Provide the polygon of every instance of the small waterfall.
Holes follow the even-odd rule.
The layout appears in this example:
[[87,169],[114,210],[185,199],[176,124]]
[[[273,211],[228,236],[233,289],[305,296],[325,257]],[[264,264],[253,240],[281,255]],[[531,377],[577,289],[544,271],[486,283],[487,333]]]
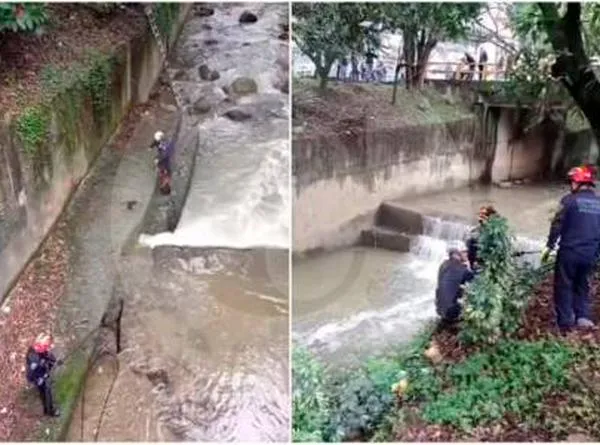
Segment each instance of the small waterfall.
[[423,216],[423,234],[416,236],[411,243],[411,253],[421,260],[428,262],[439,264],[446,258],[448,243],[452,241],[465,241],[471,229],[465,222],[444,220],[438,217]]
[[[358,357],[367,357],[397,348],[399,343],[410,340],[426,323],[436,318],[434,299],[439,266],[447,257],[447,245],[453,241],[465,241],[473,227],[463,220],[423,216],[423,233],[412,238],[410,252],[406,254],[391,253],[382,249],[368,249],[368,258],[346,286],[343,292],[330,294],[322,300],[321,319],[303,320],[301,326],[296,320],[293,337],[295,341],[315,351],[321,356],[340,364],[352,363]],[[311,275],[305,275],[297,281],[320,283],[324,268],[328,277],[342,277],[335,265],[345,264],[345,257],[353,255],[350,251],[342,251],[313,259]],[[523,236],[514,236],[515,252],[539,251],[543,246],[543,241]],[[540,253],[516,256],[517,262],[539,263]],[[320,289],[316,286],[297,294],[318,293]],[[355,312],[344,312],[349,308],[356,308]],[[377,272],[377,268],[384,269],[385,273]],[[311,262],[305,262],[302,267],[306,267]],[[384,268],[385,261],[390,265]],[[294,265],[294,277],[297,270]]]
[[[424,233],[413,238],[411,245],[411,253],[416,256],[419,263],[431,263],[438,265],[446,258],[448,245],[451,241],[466,241],[473,226],[469,226],[465,222],[448,220],[437,217],[423,216]],[[519,263],[527,262],[535,266],[539,266],[539,261],[540,253],[544,246],[544,240],[531,238],[517,234],[514,238],[514,249],[516,253],[526,252],[516,257]]]

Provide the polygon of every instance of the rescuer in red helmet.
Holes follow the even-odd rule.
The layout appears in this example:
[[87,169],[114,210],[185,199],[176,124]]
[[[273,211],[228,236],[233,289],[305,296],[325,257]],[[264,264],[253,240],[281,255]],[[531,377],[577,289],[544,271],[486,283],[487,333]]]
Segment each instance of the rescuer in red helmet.
[[49,381],[50,373],[57,361],[52,351],[53,345],[52,336],[43,333],[38,335],[33,343],[27,351],[26,360],[26,376],[28,381],[38,389],[42,402],[45,415],[56,417],[60,415],[59,411],[54,405],[50,383]]
[[560,207],[552,222],[546,246],[542,255],[542,261],[545,263],[559,240],[559,247],[555,264],[554,283],[554,300],[558,326],[563,331],[569,330],[575,326],[583,328],[591,328],[595,326],[592,320],[589,298],[589,277],[596,263],[600,249],[600,199],[594,191],[596,170],[595,166],[585,165],[570,170],[568,176],[571,187],[571,193],[563,197],[560,202]]

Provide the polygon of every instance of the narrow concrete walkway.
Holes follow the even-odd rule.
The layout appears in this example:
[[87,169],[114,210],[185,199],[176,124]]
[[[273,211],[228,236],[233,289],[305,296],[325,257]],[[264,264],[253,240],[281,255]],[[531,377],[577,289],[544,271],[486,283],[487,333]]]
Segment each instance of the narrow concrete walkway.
[[[40,255],[22,276],[9,297],[0,317],[0,350],[5,364],[0,366],[1,374],[13,376],[12,382],[3,383],[4,389],[0,391],[0,440],[22,441],[35,439],[54,434],[52,426],[58,426],[62,420],[41,423],[41,406],[38,400],[30,394],[23,397],[23,390],[27,387],[22,368],[27,345],[40,329],[50,330],[56,337],[57,349],[64,354],[98,326],[110,300],[118,267],[118,261],[123,247],[142,220],[155,188],[155,173],[152,150],[148,149],[154,132],[161,128],[169,137],[176,126],[179,115],[168,92],[162,90],[158,99],[144,106],[145,110],[124,125],[119,134],[103,152],[90,173],[80,187],[56,229],[62,233],[57,242],[53,235],[46,241],[57,243],[62,249],[60,256],[66,264],[59,288],[52,291],[55,295],[51,307],[40,307],[30,302],[36,295],[18,291],[25,285],[24,281],[39,280],[36,276],[36,265],[49,259],[44,257],[45,248],[40,249]],[[36,293],[36,286],[29,285],[30,292]]]

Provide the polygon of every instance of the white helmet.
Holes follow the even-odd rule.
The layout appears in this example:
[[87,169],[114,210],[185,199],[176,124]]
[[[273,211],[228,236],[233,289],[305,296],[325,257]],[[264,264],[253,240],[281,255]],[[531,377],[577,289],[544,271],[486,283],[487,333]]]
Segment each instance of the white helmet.
[[468,250],[466,245],[464,242],[460,241],[456,240],[458,241],[452,241],[448,243],[448,246],[447,251],[449,255],[460,252],[464,252]]
[[158,142],[162,141],[164,137],[164,133],[161,131],[157,131],[154,135],[154,139],[157,143]]

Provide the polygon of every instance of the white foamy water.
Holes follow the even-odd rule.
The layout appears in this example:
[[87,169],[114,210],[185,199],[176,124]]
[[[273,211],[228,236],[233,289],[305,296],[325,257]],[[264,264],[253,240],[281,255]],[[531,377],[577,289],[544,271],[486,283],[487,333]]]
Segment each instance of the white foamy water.
[[[425,217],[423,234],[413,238],[410,253],[398,253],[375,249],[348,250],[335,252],[294,265],[294,340],[335,362],[346,362],[384,352],[411,338],[428,322],[436,318],[434,300],[437,275],[440,264],[447,258],[448,242],[460,240],[464,241],[471,227],[460,221],[448,221],[434,217]],[[543,245],[541,241],[517,235],[515,251],[539,251]],[[319,301],[319,288],[310,281],[317,283],[332,281],[335,285],[329,285],[330,292],[322,291],[321,303],[307,310],[301,307],[303,298]],[[539,261],[539,253],[519,257],[534,264]],[[353,282],[342,286],[335,279],[349,279]],[[353,274],[344,273],[352,267],[357,269]]]
[[[243,8],[238,6],[224,7],[219,11],[218,21],[210,17],[205,20],[209,27],[199,27],[186,40],[185,58],[191,66],[187,80],[175,83],[182,95],[191,99],[191,103],[207,98],[215,102],[213,113],[209,113],[198,126],[200,149],[191,186],[179,224],[174,232],[140,236],[140,243],[148,246],[169,245],[201,247],[219,247],[239,249],[256,247],[289,248],[290,213],[289,178],[290,163],[289,122],[289,99],[276,86],[285,73],[282,69],[283,60],[287,60],[287,45],[278,38],[280,31],[278,25],[285,8],[278,6],[258,5],[253,9],[259,17],[258,23],[241,26],[237,20]],[[230,90],[233,82],[242,76],[256,81],[258,93],[223,102],[223,89]],[[221,74],[219,78],[211,83],[198,79],[197,67],[204,63]],[[233,108],[251,115],[249,119],[236,122],[223,115]],[[201,44],[207,41],[217,41],[209,46]]]
[[[222,153],[213,158],[206,159],[205,164],[198,166],[190,194],[177,229],[173,233],[167,232],[152,236],[144,235],[140,236],[140,243],[153,247],[159,245],[174,245],[204,247],[248,248],[255,247],[285,248],[289,247],[289,224],[290,204],[288,180],[290,156],[289,143],[285,140],[276,140],[239,147],[247,152],[242,156],[238,150],[231,150],[229,154]],[[231,139],[237,135],[232,132]],[[238,163],[243,165],[233,168]],[[224,126],[227,131],[227,121]],[[222,140],[227,137],[224,133]]]

